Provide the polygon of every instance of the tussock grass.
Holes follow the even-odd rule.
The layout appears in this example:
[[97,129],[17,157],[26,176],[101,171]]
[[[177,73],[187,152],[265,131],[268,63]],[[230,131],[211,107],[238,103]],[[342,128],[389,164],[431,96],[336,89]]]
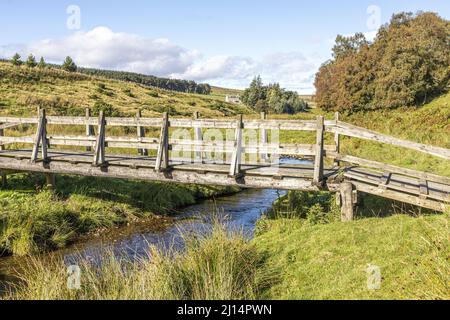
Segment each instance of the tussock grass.
[[265,255],[258,252],[253,244],[247,241],[240,232],[230,233],[222,224],[215,222],[211,232],[202,236],[185,236],[186,249],[181,252],[163,252],[155,248],[151,249],[148,257],[132,262],[119,258],[110,253],[105,256],[99,267],[85,260],[80,260],[81,276],[81,290],[68,290],[66,267],[61,259],[55,258],[48,262],[37,258],[32,259],[30,266],[19,275],[20,280],[4,299],[37,300],[69,300],[74,299],[87,300],[142,300],[158,300],[163,299],[182,300],[255,299],[274,277],[264,266]]

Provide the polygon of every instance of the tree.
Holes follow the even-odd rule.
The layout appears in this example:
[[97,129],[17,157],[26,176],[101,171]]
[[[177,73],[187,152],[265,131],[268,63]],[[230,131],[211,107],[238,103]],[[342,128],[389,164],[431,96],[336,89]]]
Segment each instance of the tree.
[[26,62],[26,66],[30,68],[33,68],[37,66],[36,60],[34,55],[30,54],[28,57],[27,61]]
[[328,111],[346,111],[350,113],[362,110],[397,108],[403,106],[415,106],[425,103],[430,96],[438,95],[446,90],[450,79],[450,22],[433,13],[401,13],[393,16],[390,23],[381,27],[373,43],[368,43],[360,33],[352,37],[338,36],[333,51],[333,59],[321,66],[315,80],[316,92],[316,100],[318,107]]
[[45,61],[43,57],[41,57],[39,62],[38,64],[38,68],[43,69],[47,67],[47,63],[46,65]]
[[245,90],[243,95],[241,98],[242,102],[246,104],[258,112],[268,112],[280,114],[283,113],[287,113],[291,114],[307,110],[307,104],[300,98],[296,92],[285,90],[277,83],[264,86],[261,77],[257,76],[252,81],[249,88]]
[[247,105],[251,107],[255,107],[257,102],[260,100],[265,100],[266,98],[266,89],[263,85],[261,77],[259,75],[253,79],[251,83],[249,88],[245,90],[241,98],[242,102]]
[[63,70],[70,72],[75,72],[77,71],[77,67],[76,65],[70,56],[67,56],[62,66]]
[[12,58],[11,63],[12,61],[12,64],[16,66],[20,66],[22,64],[21,57],[17,52]]

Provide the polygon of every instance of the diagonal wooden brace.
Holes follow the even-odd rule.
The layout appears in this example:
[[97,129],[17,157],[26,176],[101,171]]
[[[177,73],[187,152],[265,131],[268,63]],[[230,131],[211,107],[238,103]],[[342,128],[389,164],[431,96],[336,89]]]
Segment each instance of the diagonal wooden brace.
[[155,171],[160,172],[167,170],[169,167],[169,126],[170,126],[168,113],[166,111],[163,115],[163,119],[160,136],[160,141],[156,160]]
[[46,115],[45,109],[39,109],[38,126],[35,137],[31,159],[31,162],[34,163],[38,160],[38,155],[40,146],[42,146],[41,149],[42,160],[47,162],[47,149],[48,145],[46,125],[47,124]]

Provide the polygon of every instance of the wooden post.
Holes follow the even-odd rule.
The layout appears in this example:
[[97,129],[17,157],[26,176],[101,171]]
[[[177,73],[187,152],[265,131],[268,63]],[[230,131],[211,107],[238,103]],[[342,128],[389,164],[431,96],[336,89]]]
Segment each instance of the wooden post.
[[[88,124],[86,126],[86,136],[90,137],[95,136],[94,128],[92,125]],[[90,119],[91,115],[90,109],[86,107],[85,112],[86,119]],[[90,152],[92,151],[92,147],[88,147],[90,146],[86,147],[86,151]]]
[[169,166],[169,127],[170,125],[169,120],[169,116],[167,112],[164,112],[163,116],[163,120],[161,128],[160,140],[155,167],[155,171],[160,172],[167,170]]
[[313,185],[322,186],[323,182],[323,172],[324,166],[323,162],[324,150],[323,146],[324,142],[324,117],[320,115],[317,119],[317,132],[315,150],[315,159],[313,179]]
[[105,145],[106,127],[106,123],[105,116],[103,111],[100,111],[99,117],[98,120],[98,134],[97,136],[95,148],[93,165],[96,166],[102,166],[106,164],[105,159]]
[[46,184],[46,189],[50,190],[54,190],[55,186],[56,186],[56,182],[55,175],[51,173],[47,173],[45,174]]
[[[5,149],[4,145],[0,142],[0,151],[5,150]],[[3,137],[4,135],[4,130],[2,129],[0,129],[0,137]]]
[[[140,141],[141,139],[139,138],[144,138],[145,136],[145,128],[139,125],[137,127],[137,135],[139,139]],[[138,153],[141,155],[146,156],[148,156],[148,150],[146,149],[138,149]],[[142,116],[141,110],[138,110],[136,115],[136,119],[139,121]]]
[[[335,150],[338,155],[340,152],[340,135],[339,133],[335,133],[335,135],[334,140],[336,149]],[[340,122],[340,116],[339,112],[336,112],[335,115],[335,124],[337,127],[339,120]],[[340,161],[334,159],[334,166],[340,166]]]
[[[261,128],[260,131],[260,145],[263,146],[267,146],[268,142],[268,134],[267,129],[263,128]],[[269,158],[268,154],[266,153],[261,153],[261,158],[262,162],[268,162]],[[265,112],[261,112],[261,120],[266,120],[267,118],[267,116]]]
[[[202,128],[198,127],[199,126],[194,126],[194,139],[196,142],[200,142],[203,141],[203,137]],[[201,152],[201,148],[195,148],[195,157],[194,162],[201,163],[203,163],[203,153]],[[194,120],[199,120],[200,116],[199,112],[197,111],[195,112],[194,113]]]
[[340,184],[340,193],[341,215],[341,221],[345,222],[353,220],[354,205],[353,186],[351,183],[347,182]]
[[238,118],[237,125],[235,139],[235,148],[232,155],[231,161],[231,165],[230,169],[229,176],[235,177],[239,176],[240,172],[241,157],[242,151],[242,138],[243,120],[243,116],[239,114],[239,120]]
[[4,188],[7,186],[7,175],[5,171],[0,171],[1,186],[0,184],[0,186]]
[[45,161],[47,160],[47,147],[48,143],[47,138],[46,124],[47,122],[45,109],[39,109],[39,115],[38,126],[35,137],[31,160],[32,162],[36,162],[38,157],[39,150],[39,146],[42,145],[42,160]]

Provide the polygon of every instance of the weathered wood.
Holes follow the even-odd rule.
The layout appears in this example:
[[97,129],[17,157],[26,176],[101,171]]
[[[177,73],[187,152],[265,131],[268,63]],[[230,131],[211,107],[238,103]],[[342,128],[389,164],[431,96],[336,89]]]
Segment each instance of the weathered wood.
[[317,118],[316,129],[317,130],[316,137],[315,158],[313,184],[320,187],[323,183],[324,156],[324,147],[323,149],[324,141],[324,117],[320,116]]
[[450,178],[429,173],[414,170],[400,167],[379,162],[371,160],[363,159],[358,157],[340,154],[340,155],[332,153],[327,151],[327,155],[335,158],[341,161],[379,169],[385,171],[394,172],[414,177],[419,177],[424,179],[442,183],[445,184],[450,184]]
[[[267,129],[263,128],[261,128],[260,131],[260,147],[264,147],[265,146],[269,143],[268,138],[268,133]],[[269,156],[267,152],[260,154],[260,158],[262,162],[268,162],[269,160]],[[261,115],[261,119],[262,121],[266,121],[267,119],[267,114],[264,112],[262,112]]]
[[319,189],[311,185],[310,180],[294,178],[285,178],[281,180],[275,180],[270,176],[264,176],[250,175],[246,176],[244,181],[229,176],[228,172],[220,173],[206,172],[202,173],[189,171],[185,171],[178,169],[172,170],[169,175],[144,168],[131,169],[128,167],[118,165],[114,162],[109,163],[108,170],[104,170],[100,167],[95,167],[88,163],[81,163],[74,165],[67,162],[55,161],[50,162],[47,168],[44,169],[40,164],[33,164],[25,160],[17,160],[13,162],[5,163],[5,159],[0,156],[0,168],[7,166],[12,169],[18,171],[41,172],[60,174],[67,174],[100,177],[107,177],[123,179],[129,179],[170,182],[194,184],[211,185],[234,186],[248,188],[258,188],[288,190],[295,190],[316,191]]
[[53,173],[45,173],[46,185],[46,189],[50,190],[54,190],[56,185],[56,181],[55,176]]
[[[138,125],[137,128],[137,135],[139,140],[142,141],[142,140],[140,139],[145,138],[145,127]],[[146,156],[148,156],[148,150],[146,149],[138,149],[138,153],[141,155]],[[136,119],[139,124],[139,119],[141,119],[142,115],[141,110],[138,110],[136,115]]]
[[341,221],[345,222],[353,220],[354,203],[353,200],[353,186],[350,182],[346,182],[341,184],[340,188],[340,192],[341,214]]
[[[257,129],[278,130],[307,131],[316,131],[316,126],[315,121],[307,120],[284,120],[280,122],[279,120],[247,120],[243,122],[243,129]],[[171,122],[171,127],[182,128],[191,128],[195,127],[206,128],[231,129],[235,129],[235,121],[223,119],[200,119],[196,120],[190,119],[173,119]],[[161,127],[163,120],[156,118],[142,118],[138,120],[135,118],[127,118],[107,117],[106,122],[107,126],[132,126],[155,127]],[[97,118],[93,117],[89,118],[83,117],[52,116],[47,116],[47,123],[51,125],[97,125]],[[10,117],[4,117],[0,116],[0,123],[29,124],[37,124],[38,120],[34,118],[18,117],[20,118]],[[335,126],[334,120],[325,121],[326,126],[331,128]]]
[[445,211],[449,203],[441,202],[429,199],[422,199],[418,196],[394,190],[388,190],[374,186],[363,183],[365,182],[354,181],[352,183],[359,191],[390,199],[422,207],[437,211]]
[[[4,136],[4,130],[2,129],[0,129],[0,139]],[[5,148],[2,142],[0,141],[0,151],[4,150]]]
[[[338,155],[340,152],[340,134],[337,132],[336,131],[334,138],[335,147],[335,151]],[[339,122],[340,118],[340,116],[339,112],[336,112],[335,115],[335,125],[337,126]],[[334,159],[334,165],[339,167],[340,163],[338,160]]]
[[104,112],[102,111],[101,110],[99,115],[98,122],[98,128],[97,137],[95,145],[94,157],[93,164],[95,166],[103,166],[106,164],[105,161],[105,157],[106,153],[105,148],[106,124]]
[[388,172],[384,173],[383,172],[382,178],[381,176],[379,187],[382,188],[386,188],[390,181],[392,176],[392,173]]
[[[94,128],[92,125],[88,124],[86,126],[86,136],[90,138],[91,137],[95,136]],[[91,112],[89,108],[87,108],[86,107],[85,112],[86,119],[89,119],[91,116]],[[91,152],[92,150],[92,146],[87,146],[86,149],[86,151]]]
[[[401,180],[395,181],[392,177],[389,184],[380,188],[378,183],[379,179],[371,178],[367,175],[351,171],[344,172],[344,177],[353,181],[359,181],[364,183],[368,185],[372,185],[380,189],[386,190],[387,189],[394,190],[398,192],[405,193],[417,196],[420,196],[420,185],[418,181],[411,183],[405,180]],[[449,186],[442,185],[440,189],[434,190],[429,189],[428,197],[439,201],[448,202],[450,201],[449,192],[447,191]]]
[[163,115],[163,124],[161,128],[160,141],[156,160],[155,171],[159,172],[167,170],[169,166],[169,127],[170,125],[169,120],[169,116],[166,111]]
[[7,123],[5,124],[1,124],[0,126],[0,130],[9,129],[17,126],[20,124],[14,123]]
[[[202,129],[199,127],[194,127],[194,137],[195,143],[203,142],[203,136]],[[195,162],[202,163],[203,161],[203,152],[198,148],[198,144],[196,147],[195,154]],[[194,113],[194,120],[199,120],[200,116],[199,112],[197,111],[195,112]]]
[[229,175],[233,177],[237,177],[240,173],[240,168],[242,153],[242,140],[243,120],[243,116],[241,115],[240,114],[237,122],[236,125],[234,150],[232,155]]
[[42,160],[45,161],[47,160],[47,148],[48,144],[47,137],[46,132],[47,134],[46,125],[47,123],[46,118],[46,114],[45,109],[39,109],[38,121],[38,125],[34,141],[33,149],[31,159],[32,162],[36,162],[38,158],[39,149],[40,145],[41,147]]
[[420,196],[422,199],[426,199],[429,195],[429,189],[427,180],[421,179],[420,178],[419,184],[419,188]]
[[4,189],[7,185],[7,176],[6,171],[0,170],[0,178],[1,182],[0,187],[1,185]]
[[443,148],[427,145],[410,141],[397,138],[383,134],[342,122],[338,122],[338,126],[331,129],[333,132],[352,137],[374,141],[393,145],[411,149],[421,152],[439,157],[450,160],[450,150]]

